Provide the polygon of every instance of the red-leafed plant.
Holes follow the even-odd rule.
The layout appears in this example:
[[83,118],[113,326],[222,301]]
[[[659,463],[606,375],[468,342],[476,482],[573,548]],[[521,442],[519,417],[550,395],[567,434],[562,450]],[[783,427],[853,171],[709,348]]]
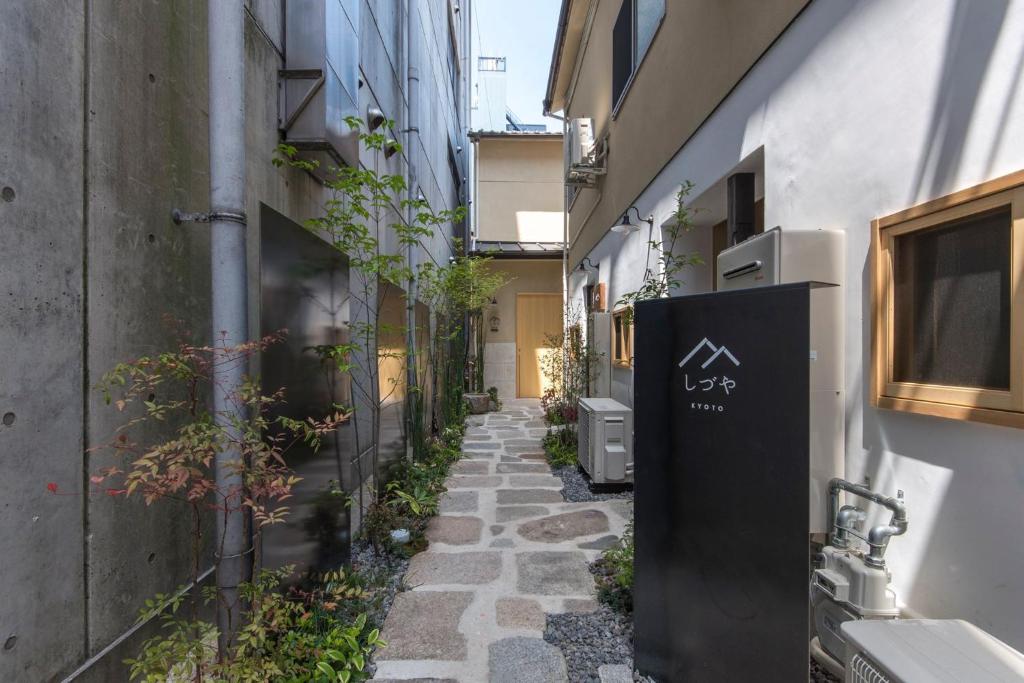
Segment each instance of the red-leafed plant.
[[[211,396],[216,389],[213,370],[223,364],[240,364],[246,368],[251,357],[283,339],[283,332],[241,345],[196,346],[182,341],[176,350],[121,363],[104,376],[99,386],[107,401],[129,417],[109,443],[91,450],[93,457],[107,453],[116,463],[100,470],[90,481],[108,494],[141,499],[147,506],[159,503],[179,505],[190,518],[192,527],[191,561],[192,587],[199,585],[202,558],[211,556],[219,572],[224,539],[207,537],[210,515],[244,515],[251,525],[253,545],[245,560],[251,575],[255,574],[262,529],[282,521],[289,511],[282,503],[290,497],[292,488],[299,480],[284,459],[290,447],[303,442],[316,451],[322,439],[349,418],[346,410],[334,405],[327,415],[300,420],[270,415],[270,409],[285,400],[282,389],[266,395],[255,380],[247,378],[228,396],[236,411],[219,415],[213,411]],[[130,661],[133,676],[156,681],[171,671],[195,681],[232,679],[231,648],[218,659],[216,627],[199,619],[200,591],[182,589],[146,602],[143,618],[160,618],[168,630],[146,642],[139,658]],[[238,477],[239,484],[225,487],[217,483],[217,453],[234,454],[223,466]],[[260,615],[241,604],[229,605],[243,624]],[[261,580],[242,587],[242,597],[269,583],[260,573]],[[232,599],[213,590],[207,592],[206,599],[222,602]],[[180,606],[190,605],[189,617],[178,617]]]

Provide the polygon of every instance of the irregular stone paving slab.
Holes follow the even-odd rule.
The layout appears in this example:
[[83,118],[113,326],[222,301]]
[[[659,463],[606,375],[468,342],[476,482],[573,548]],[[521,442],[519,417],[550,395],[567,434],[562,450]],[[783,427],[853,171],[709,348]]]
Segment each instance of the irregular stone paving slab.
[[466,444],[467,447],[466,450],[470,449],[487,451],[492,450],[498,450],[501,448],[501,444],[488,442],[476,442],[478,443]]
[[564,502],[564,498],[559,491],[548,489],[499,489],[496,493],[498,505],[519,504],[556,503]]
[[535,448],[540,447],[540,439],[526,438],[516,438],[514,439],[508,439],[504,442],[506,446],[531,446]]
[[503,532],[505,528],[503,525],[499,525],[495,524],[490,526],[489,529],[492,535],[495,536],[499,535]]
[[574,613],[590,613],[596,611],[599,607],[596,600],[588,598],[584,599],[576,598],[566,598],[563,602],[563,608],[565,612]]
[[632,670],[628,666],[620,664],[603,664],[598,667],[598,675],[601,683],[633,683],[634,679]]
[[478,543],[481,539],[483,520],[477,517],[467,516],[446,516],[433,517],[429,522],[425,534],[428,541],[432,543],[443,543],[453,545],[465,545]]
[[524,505],[526,506],[500,506],[496,508],[496,522],[506,522],[530,517],[534,517],[548,514],[548,509],[544,507],[538,506]]
[[490,474],[490,462],[485,461],[467,460],[463,460],[453,464],[450,471],[454,474]]
[[587,567],[586,555],[579,551],[537,551],[518,553],[516,557],[518,573],[517,589],[519,593],[545,595],[588,595],[593,591],[594,581]]
[[578,544],[577,547],[584,549],[589,549],[604,550],[615,546],[618,542],[618,537],[614,535],[606,535],[592,541]]
[[612,511],[623,519],[628,520],[632,518],[633,514],[633,501],[621,499],[617,500],[608,501]]
[[524,452],[517,455],[523,460],[545,461],[547,457],[546,453],[542,452]]
[[540,452],[538,445],[521,445],[517,446],[513,445],[514,446],[506,446],[505,451],[510,454],[518,455],[522,456],[527,454]]
[[415,586],[437,584],[475,585],[489,583],[497,579],[501,572],[501,553],[487,551],[446,553],[436,552],[423,552],[414,556],[406,575],[406,583]]
[[502,628],[515,629],[527,629],[541,631],[545,629],[546,620],[545,615],[540,605],[536,600],[525,598],[507,597],[509,598],[500,598],[495,602],[497,624]]
[[509,538],[499,538],[492,541],[489,547],[496,548],[511,548],[515,546],[515,544],[513,540]]
[[568,680],[566,663],[559,648],[539,638],[516,637],[503,639],[490,644],[488,648],[489,658],[489,683],[563,683]]
[[467,457],[475,459],[488,459],[492,460],[498,456],[498,452],[492,451],[473,451],[465,448],[462,453]]
[[511,463],[505,464],[504,463],[496,465],[496,473],[549,473],[550,469],[546,464],[540,463]]
[[513,456],[508,456],[504,455],[500,457],[500,463],[518,463],[523,461],[519,457]]
[[604,513],[597,510],[583,510],[575,512],[566,513],[546,517],[521,524],[517,530],[520,536],[529,540],[546,543],[557,543],[608,531],[609,527],[608,518]]
[[449,478],[444,484],[449,488],[489,488],[498,486],[502,484],[502,477],[498,476],[472,475],[456,475]]
[[509,484],[514,487],[541,487],[548,486],[560,488],[563,486],[562,480],[556,476],[546,475],[527,474],[525,475],[511,475],[509,478]]
[[443,494],[439,501],[439,513],[444,514],[458,512],[477,512],[479,503],[479,492],[475,491],[450,491]]
[[397,594],[392,607],[386,619],[382,634],[389,646],[378,651],[375,656],[377,660],[465,660],[467,656],[466,637],[458,631],[459,620],[473,598],[473,592],[405,591]]

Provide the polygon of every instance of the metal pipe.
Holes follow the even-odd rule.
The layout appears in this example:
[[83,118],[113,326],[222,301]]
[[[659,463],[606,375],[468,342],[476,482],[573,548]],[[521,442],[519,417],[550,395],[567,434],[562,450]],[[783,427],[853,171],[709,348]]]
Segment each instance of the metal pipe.
[[[419,132],[418,125],[418,96],[419,80],[418,69],[413,63],[418,44],[415,38],[417,33],[414,26],[414,13],[417,9],[417,3],[408,3],[407,10],[405,41],[405,68],[407,80],[406,109],[406,132],[407,209],[407,221],[411,225],[416,217],[417,211],[412,203],[417,197],[417,177],[413,151],[413,144]],[[410,243],[406,247],[407,251],[406,255],[409,272],[406,293],[406,342],[407,346],[406,363],[406,413],[407,455],[411,455],[413,446],[410,440],[413,436],[414,408],[417,394],[415,312],[416,297],[415,266],[414,261],[416,254],[414,245]]]
[[908,514],[903,500],[875,492],[862,485],[854,484],[840,478],[832,478],[829,483],[829,492],[828,511],[830,527],[833,531],[830,542],[837,547],[847,547],[843,545],[837,545],[837,541],[841,544],[846,544],[846,535],[849,531],[848,524],[843,524],[843,530],[838,530],[839,520],[836,511],[838,504],[839,491],[842,490],[888,508],[893,512],[889,523],[872,527],[866,540],[870,548],[869,553],[865,558],[865,563],[872,567],[885,568],[884,556],[890,537],[905,534],[908,526]]
[[[244,343],[248,339],[245,205],[244,0],[219,0],[208,3],[209,132],[211,234],[211,285],[213,345],[222,349]],[[217,611],[220,650],[222,654],[230,647],[239,628],[241,613],[237,586],[249,578],[251,541],[241,503],[243,482],[236,466],[242,455],[236,448],[217,453],[215,460],[216,482],[225,507],[217,513],[218,568],[216,580],[219,596]],[[247,370],[245,359],[225,357],[215,364],[213,375],[213,399],[216,424],[235,441],[240,435],[234,425],[245,419],[244,408],[238,405],[237,396]],[[242,217],[228,221],[227,216]]]
[[839,510],[836,520],[835,526],[836,532],[832,540],[832,545],[838,548],[846,548],[849,544],[848,532],[852,529],[857,529],[859,524],[863,522],[866,517],[866,513],[861,509],[855,506],[845,505]]

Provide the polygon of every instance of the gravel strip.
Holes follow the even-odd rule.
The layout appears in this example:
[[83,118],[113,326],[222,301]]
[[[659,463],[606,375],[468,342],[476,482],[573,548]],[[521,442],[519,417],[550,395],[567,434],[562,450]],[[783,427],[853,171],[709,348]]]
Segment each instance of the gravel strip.
[[563,483],[562,496],[569,502],[585,502],[616,499],[633,499],[633,490],[629,489],[619,492],[595,493],[590,490],[588,479],[577,466],[563,466],[552,469],[552,474],[559,477]]
[[[631,618],[616,613],[605,605],[600,605],[597,611],[590,613],[547,614],[544,640],[561,648],[567,663],[570,683],[599,683],[598,667],[604,664],[622,664],[633,668],[632,645],[633,628]],[[651,680],[634,673],[634,681]]]
[[[360,574],[367,581],[367,588],[375,592],[366,605],[368,622],[375,628],[381,629],[394,601],[396,593],[404,589],[403,577],[410,564],[410,559],[383,552],[379,555],[375,553],[372,547],[368,542],[360,540],[353,543],[351,547],[351,559],[352,571]],[[367,662],[367,671],[372,675],[377,671],[371,655],[371,661]]]

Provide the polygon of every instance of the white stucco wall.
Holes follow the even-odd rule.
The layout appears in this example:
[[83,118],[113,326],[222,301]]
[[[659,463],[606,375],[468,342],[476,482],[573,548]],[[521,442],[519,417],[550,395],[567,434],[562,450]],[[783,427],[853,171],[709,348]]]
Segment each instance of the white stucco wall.
[[[896,589],[912,614],[968,619],[1019,649],[1024,649],[1024,431],[874,409],[866,397],[864,368],[869,367],[868,260],[870,220],[1024,167],[1024,3],[999,0],[814,0],[635,203],[643,215],[653,212],[658,223],[671,213],[679,181],[693,180],[697,197],[761,147],[764,154],[765,225],[791,230],[829,228],[847,232],[845,311],[847,478],[858,481],[869,475],[874,488],[891,493],[904,489],[911,516],[909,533],[892,541],[888,555]],[[637,285],[646,254],[645,231],[625,238],[610,232],[589,255],[608,284],[610,302]],[[631,400],[630,371],[615,370],[613,394],[620,400]],[[709,277],[693,272],[686,288],[701,290]]]

